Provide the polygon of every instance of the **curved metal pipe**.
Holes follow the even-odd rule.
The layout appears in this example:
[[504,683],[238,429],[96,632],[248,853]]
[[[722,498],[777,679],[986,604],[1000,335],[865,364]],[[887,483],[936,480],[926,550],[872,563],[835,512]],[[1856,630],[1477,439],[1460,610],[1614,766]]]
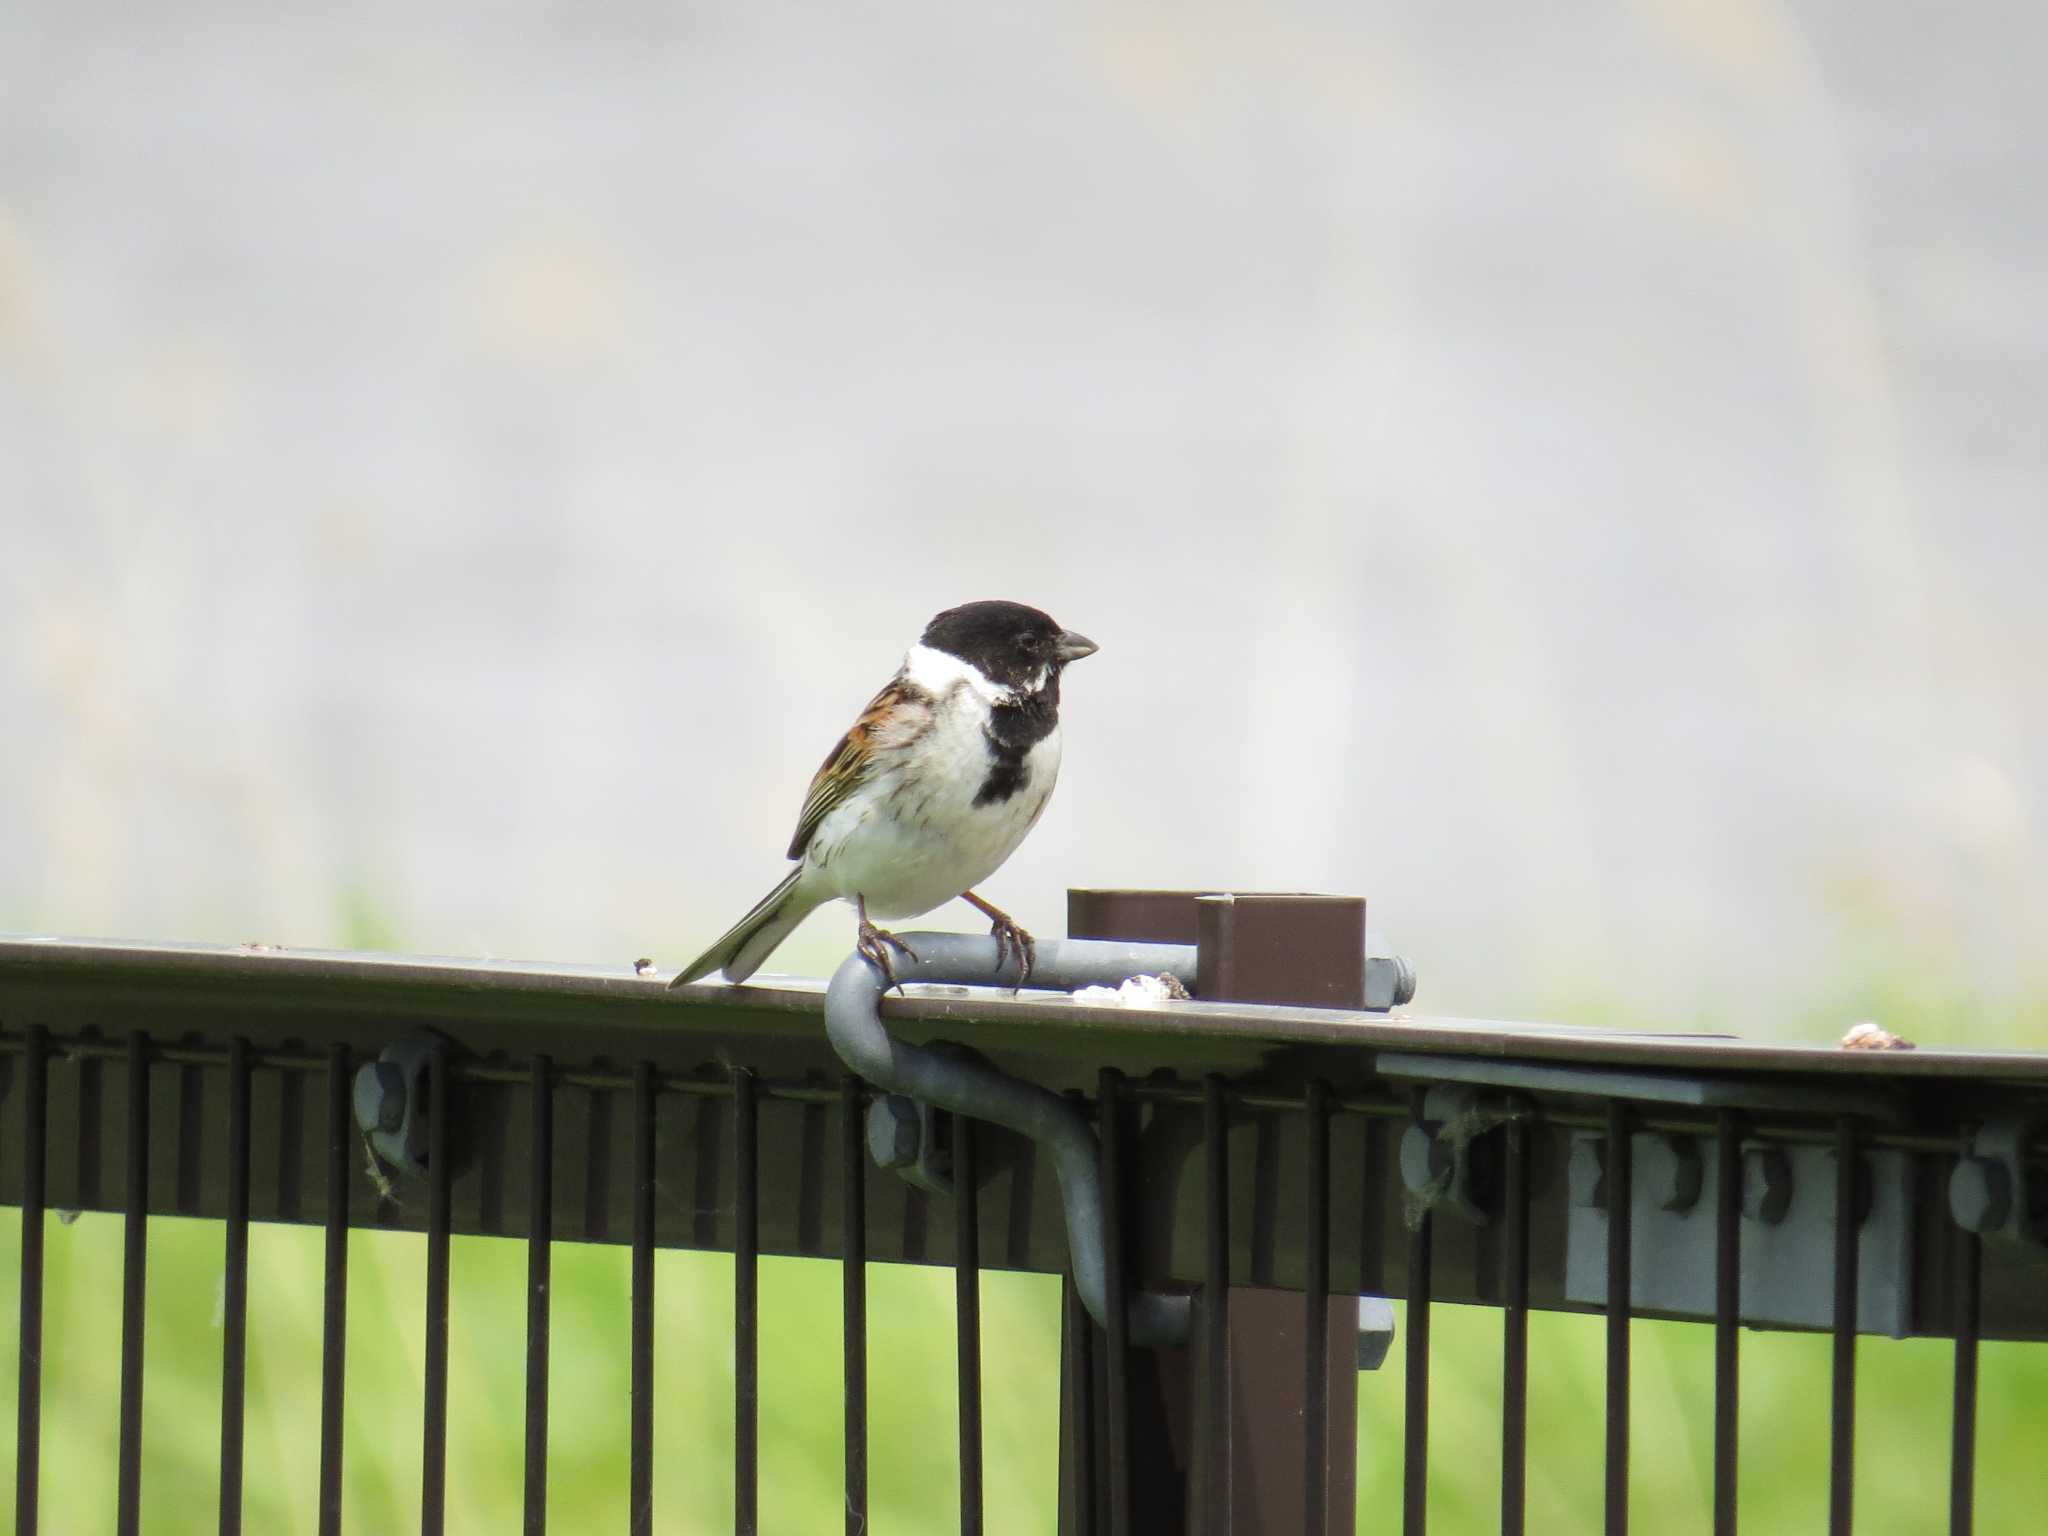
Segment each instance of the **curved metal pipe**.
[[[982,1062],[945,1055],[895,1039],[884,1027],[878,1011],[884,979],[856,953],[841,964],[828,986],[824,1011],[828,1036],[846,1066],[877,1087],[1015,1130],[1051,1150],[1061,1190],[1075,1286],[1090,1316],[1105,1327],[1108,1313],[1103,1222],[1096,1136],[1075,1103],[1047,1089],[1009,1077]],[[1195,973],[1196,950],[1189,946],[1074,940],[1038,940],[1031,984],[1069,990],[1090,984],[1115,986],[1132,976],[1170,971],[1190,981]],[[993,938],[920,931],[901,935],[918,959],[890,952],[898,980],[1002,985],[1017,980],[1014,956],[998,970]],[[1190,1333],[1191,1299],[1185,1295],[1133,1291],[1127,1304],[1130,1342],[1149,1347],[1184,1342]]]

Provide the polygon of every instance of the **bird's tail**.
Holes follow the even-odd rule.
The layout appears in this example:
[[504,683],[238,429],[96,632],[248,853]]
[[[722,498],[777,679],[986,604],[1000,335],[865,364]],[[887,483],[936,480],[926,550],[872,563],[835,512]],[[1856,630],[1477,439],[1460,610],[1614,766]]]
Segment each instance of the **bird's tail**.
[[695,981],[718,969],[729,982],[739,983],[751,976],[782,941],[830,894],[800,889],[799,879],[805,867],[801,862],[785,878],[707,950],[679,972],[669,985],[674,987]]

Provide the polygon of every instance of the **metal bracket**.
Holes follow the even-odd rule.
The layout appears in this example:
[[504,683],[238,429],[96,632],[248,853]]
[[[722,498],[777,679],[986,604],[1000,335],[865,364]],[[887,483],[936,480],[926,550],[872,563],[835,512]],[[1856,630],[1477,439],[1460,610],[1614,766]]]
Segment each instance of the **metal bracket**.
[[355,1120],[377,1156],[404,1175],[421,1176],[428,1171],[429,1068],[434,1052],[451,1048],[446,1036],[424,1030],[387,1046],[374,1061],[359,1067],[352,1086]]
[[[1827,1328],[1834,1318],[1835,1150],[1828,1146],[1749,1143],[1743,1146],[1739,1253],[1742,1320],[1756,1325]],[[1631,1134],[1630,1304],[1637,1309],[1705,1319],[1715,1315],[1717,1168],[1710,1138],[1640,1130]],[[1915,1200],[1913,1158],[1899,1149],[1869,1147],[1859,1153],[1857,1330],[1902,1337],[1911,1327]],[[1606,1304],[1609,1213],[1607,1137],[1591,1130],[1572,1133],[1569,1155],[1565,1295],[1572,1302]]]
[[1069,889],[1068,932],[1074,938],[1195,945],[1196,969],[1183,977],[1204,1000],[1387,1011],[1412,1001],[1416,986],[1415,971],[1405,959],[1376,951],[1363,898],[1328,894],[1146,889]]
[[[828,986],[824,1011],[828,1036],[842,1060],[860,1077],[891,1094],[1007,1127],[1029,1137],[1051,1153],[1060,1186],[1076,1289],[1090,1315],[1101,1325],[1108,1316],[1105,1242],[1096,1135],[1077,1104],[1049,1090],[1011,1077],[969,1053],[908,1044],[890,1035],[879,1018],[885,978],[856,953],[841,964]],[[1033,984],[1069,990],[1088,985],[1119,985],[1132,976],[1170,971],[1183,978],[1195,974],[1196,951],[1186,946],[1071,940],[1038,940],[1031,977]],[[915,954],[891,957],[898,981],[1011,985],[1021,979],[1014,954],[998,964],[995,941],[988,937],[923,932],[901,935]],[[1155,1346],[1182,1342],[1190,1335],[1191,1299],[1185,1295],[1134,1291],[1128,1298],[1129,1338],[1134,1345]],[[886,1110],[889,1150],[896,1150],[908,1118]],[[871,1149],[877,1125],[870,1111]]]
[[1964,1229],[1983,1236],[2017,1244],[2048,1245],[2048,1170],[2030,1160],[2029,1151],[2044,1119],[2039,1111],[2002,1114],[1987,1121],[1973,1135],[1968,1151],[1958,1157],[1949,1177],[1948,1200],[1951,1217]]
[[[1597,1100],[1620,1099],[1693,1108],[1855,1116],[1883,1126],[1904,1123],[1905,1100],[1899,1091],[1888,1084],[1795,1082],[1720,1074],[1584,1066],[1570,1063],[1385,1050],[1375,1058],[1375,1072],[1382,1078],[1438,1083],[1457,1082],[1511,1089],[1533,1094],[1570,1095]],[[1559,1029],[1565,1035],[1611,1032]]]

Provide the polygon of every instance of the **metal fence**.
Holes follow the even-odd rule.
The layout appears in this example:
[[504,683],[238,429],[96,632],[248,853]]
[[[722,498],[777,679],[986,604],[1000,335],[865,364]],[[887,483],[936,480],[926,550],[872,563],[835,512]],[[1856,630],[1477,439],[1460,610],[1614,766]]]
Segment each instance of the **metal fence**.
[[[325,1226],[319,1530],[343,1530],[343,1395],[350,1226],[424,1230],[426,1313],[421,1530],[445,1521],[451,1235],[482,1232],[527,1240],[525,1529],[545,1529],[552,1243],[630,1244],[630,1529],[655,1531],[654,1253],[667,1246],[735,1255],[735,1528],[759,1530],[759,1258],[781,1253],[843,1260],[846,1530],[868,1530],[866,1262],[950,1263],[958,1272],[960,1529],[983,1523],[978,1272],[996,1267],[1065,1274],[1060,1457],[1061,1532],[1351,1532],[1358,1366],[1386,1349],[1389,1297],[1406,1298],[1404,1492],[1385,1528],[1425,1529],[1432,1302],[1469,1302],[1501,1309],[1501,1530],[1524,1526],[1531,1308],[1606,1317],[1605,1529],[1628,1527],[1631,1318],[1693,1318],[1714,1329],[1712,1528],[1736,1530],[1739,1341],[1744,1327],[1831,1332],[1830,1530],[1851,1529],[1858,1333],[1954,1339],[1950,1530],[1971,1530],[1978,1341],[2048,1337],[2048,1055],[1771,1047],[1725,1038],[1448,1021],[1387,1013],[1413,983],[1398,960],[1365,960],[1360,902],[1074,892],[1068,941],[1041,946],[1041,979],[1106,979],[1163,959],[1199,999],[1153,1007],[930,981],[933,971],[988,974],[987,941],[930,939],[923,981],[888,996],[856,960],[832,983],[665,989],[657,973],[281,951],[0,940],[0,1199],[22,1208],[16,1531],[39,1528],[44,1216],[55,1208],[124,1216],[117,1529],[142,1521],[143,1312],[151,1216],[201,1216],[225,1222],[219,1529],[241,1530],[249,1222]],[[364,1133],[427,1198],[399,1200],[365,1168]]]

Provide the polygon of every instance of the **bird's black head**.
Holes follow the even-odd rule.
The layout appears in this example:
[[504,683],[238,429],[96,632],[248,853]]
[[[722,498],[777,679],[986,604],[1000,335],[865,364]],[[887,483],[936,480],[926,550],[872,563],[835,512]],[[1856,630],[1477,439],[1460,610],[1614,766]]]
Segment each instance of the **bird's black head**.
[[1083,636],[1063,629],[1044,612],[1016,602],[993,600],[969,603],[940,613],[925,627],[920,643],[969,662],[995,683],[1009,688],[1032,689],[1057,676],[1063,665],[1096,652],[1097,646]]

